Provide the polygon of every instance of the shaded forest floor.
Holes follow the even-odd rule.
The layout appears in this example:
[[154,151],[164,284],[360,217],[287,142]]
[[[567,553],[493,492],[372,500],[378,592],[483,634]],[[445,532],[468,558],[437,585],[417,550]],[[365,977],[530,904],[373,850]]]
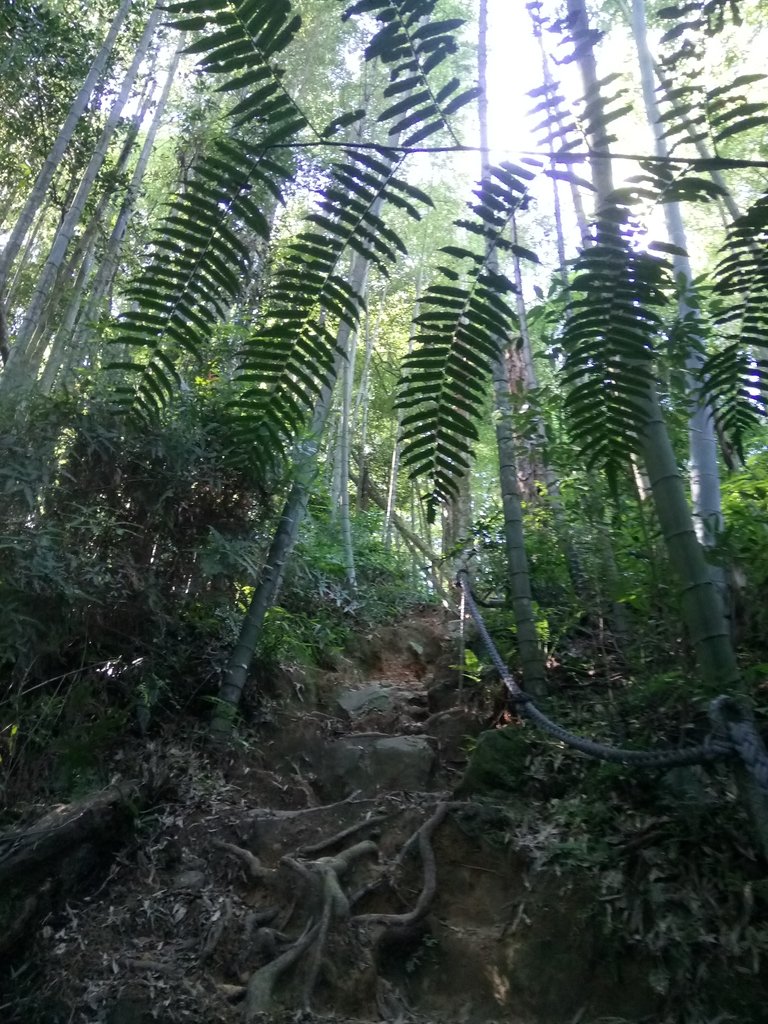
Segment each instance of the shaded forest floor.
[[[114,779],[142,779],[150,804],[141,809],[128,842],[114,842],[109,859],[92,842],[63,857],[58,870],[82,875],[87,884],[49,910],[3,972],[2,1020],[27,1024],[120,1024],[331,1020],[530,1024],[681,1019],[659,1014],[670,993],[647,950],[627,950],[617,956],[605,929],[605,915],[628,909],[587,857],[576,870],[545,863],[541,851],[560,836],[546,818],[540,792],[529,808],[480,797],[460,786],[473,739],[499,716],[482,688],[458,684],[455,621],[438,609],[423,607],[398,624],[365,635],[332,672],[286,672],[248,703],[251,722],[242,740],[225,753],[210,754],[196,730],[133,739],[116,753],[109,771]],[[634,820],[635,855],[668,839],[669,818],[661,814],[650,821]]]

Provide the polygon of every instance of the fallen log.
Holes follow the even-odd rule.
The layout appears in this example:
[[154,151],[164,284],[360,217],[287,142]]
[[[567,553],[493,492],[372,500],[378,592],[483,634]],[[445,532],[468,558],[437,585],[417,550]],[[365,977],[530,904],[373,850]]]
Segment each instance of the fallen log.
[[0,915],[0,955],[8,951],[34,930],[37,923],[54,906],[75,894],[93,872],[129,838],[138,810],[158,794],[159,784],[154,780],[120,782],[74,803],[57,806],[35,822],[24,827],[0,833],[0,889],[4,897]]

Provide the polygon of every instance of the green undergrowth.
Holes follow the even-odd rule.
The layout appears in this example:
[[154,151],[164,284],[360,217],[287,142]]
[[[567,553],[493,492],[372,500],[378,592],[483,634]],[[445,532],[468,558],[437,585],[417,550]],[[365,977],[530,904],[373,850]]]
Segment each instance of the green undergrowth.
[[412,559],[402,552],[386,548],[379,538],[381,531],[380,514],[360,512],[355,521],[355,587],[349,582],[338,535],[338,523],[331,516],[326,502],[316,499],[311,503],[309,518],[287,570],[278,605],[268,612],[264,634],[258,650],[258,668],[263,674],[285,663],[332,669],[356,632],[397,620],[412,607],[431,599],[425,584],[415,572]]
[[[115,418],[107,402],[84,406],[71,397],[32,402],[27,413],[35,425],[34,438],[18,428],[10,413],[0,414],[0,483],[4,512],[0,528],[0,806],[10,808],[33,798],[68,798],[106,783],[108,756],[132,733],[173,728],[178,722],[207,720],[282,507],[290,477],[268,471],[232,440],[226,392],[213,385],[196,388],[162,423],[137,425]],[[357,588],[346,580],[339,535],[327,502],[315,499],[275,608],[269,614],[252,669],[258,685],[284,664],[331,669],[354,632],[393,619],[429,596],[411,559],[384,547],[380,514],[362,508],[354,517]]]
[[[606,958],[621,972],[631,964],[658,1007],[647,1020],[667,1024],[705,1024],[761,1021],[768,992],[768,878],[729,767],[721,765],[656,771],[597,762],[569,750],[528,724],[517,722],[481,735],[458,793],[482,802],[488,800],[505,808],[502,818],[482,832],[487,840],[525,856],[532,874],[556,875],[564,881],[586,878],[594,894],[589,911],[602,938]],[[550,714],[572,730],[592,737],[615,738],[615,726],[594,702],[577,709],[559,700]],[[652,741],[647,729],[632,738],[631,746],[649,746]]]

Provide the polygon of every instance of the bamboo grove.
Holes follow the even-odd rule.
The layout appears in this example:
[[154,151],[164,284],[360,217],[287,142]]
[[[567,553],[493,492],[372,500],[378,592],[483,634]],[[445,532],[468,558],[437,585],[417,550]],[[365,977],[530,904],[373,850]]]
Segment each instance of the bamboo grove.
[[[105,6],[92,64],[76,69],[82,83],[32,149],[24,176],[2,166],[4,250],[0,259],[0,382],[8,457],[25,451],[45,399],[73,400],[81,416],[98,405],[119,451],[123,431],[151,434],[180,416],[193,380],[228,383],[214,426],[234,464],[251,472],[280,508],[256,558],[240,553],[237,571],[249,580],[214,716],[218,732],[227,732],[267,615],[283,582],[318,480],[318,459],[334,414],[346,439],[336,491],[349,516],[350,463],[358,465],[358,499],[377,502],[405,549],[429,554],[431,595],[447,593],[456,557],[482,542],[468,495],[492,423],[506,562],[500,584],[513,611],[523,676],[535,693],[547,691],[525,519],[542,495],[574,591],[585,604],[596,598],[558,476],[576,470],[618,508],[632,475],[641,479],[679,589],[679,605],[705,691],[741,683],[729,617],[729,566],[716,553],[723,528],[721,471],[739,473],[760,445],[766,389],[768,195],[760,139],[768,120],[764,76],[747,68],[714,83],[699,73],[713,47],[743,23],[740,3],[706,0],[652,9],[641,0],[609,5],[636,45],[642,100],[618,73],[601,71],[600,41],[609,28],[580,1],[526,4],[531,43],[541,46],[541,81],[529,89],[536,148],[495,161],[488,144],[484,0],[480,2],[481,45],[474,40],[474,14],[447,0],[312,0],[187,0],[154,7],[126,1]],[[389,479],[376,482],[349,438],[349,420],[363,417],[353,359],[355,339],[370,331],[371,296],[410,266],[429,273],[417,288],[398,376],[388,387],[398,434]],[[143,176],[150,161],[180,65],[192,78],[186,110],[175,109],[184,159],[164,168],[168,190],[151,212],[142,207]],[[456,158],[477,160],[472,196],[423,261],[419,251],[440,202],[423,168]],[[39,454],[42,477],[23,483],[16,468],[3,478],[18,522],[47,515],[42,478],[60,468],[71,434],[54,424]],[[574,254],[528,241],[540,196],[553,195],[555,220],[570,202],[579,238]],[[725,223],[709,271],[694,276],[685,221],[702,206],[721,212]],[[7,38],[37,27],[55,37],[56,6],[29,4],[0,16]],[[545,364],[558,405],[554,415],[540,409],[531,335],[555,353]],[[322,104],[301,84],[307,44],[328,59]],[[642,108],[654,143],[633,155],[621,151],[622,125]],[[405,525],[396,484],[400,465],[415,483],[420,508]],[[353,540],[341,523],[346,581],[355,589]],[[431,523],[454,520],[435,558]],[[526,493],[520,473],[532,450],[534,484]],[[578,78],[580,96],[557,80],[560,67]],[[575,465],[552,467],[562,438]],[[680,437],[688,430],[688,473],[681,466]],[[652,56],[646,18],[652,18],[659,54]],[[613,602],[613,629],[623,632],[620,602]],[[600,573],[611,590],[610,557]],[[63,193],[68,160],[76,169]],[[738,201],[730,185],[741,174]]]

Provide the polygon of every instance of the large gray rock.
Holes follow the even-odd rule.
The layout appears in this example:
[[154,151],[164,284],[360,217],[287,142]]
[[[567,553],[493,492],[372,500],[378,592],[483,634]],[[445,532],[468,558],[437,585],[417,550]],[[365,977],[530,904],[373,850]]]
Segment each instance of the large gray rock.
[[394,701],[393,687],[379,683],[375,683],[362,688],[343,691],[336,698],[338,705],[352,718],[360,717],[373,711],[386,711],[392,708]]
[[429,740],[421,736],[390,736],[377,733],[359,733],[327,743],[318,772],[319,781],[330,798],[342,798],[357,790],[364,795],[393,790],[422,791],[428,787],[435,762],[435,750]]

